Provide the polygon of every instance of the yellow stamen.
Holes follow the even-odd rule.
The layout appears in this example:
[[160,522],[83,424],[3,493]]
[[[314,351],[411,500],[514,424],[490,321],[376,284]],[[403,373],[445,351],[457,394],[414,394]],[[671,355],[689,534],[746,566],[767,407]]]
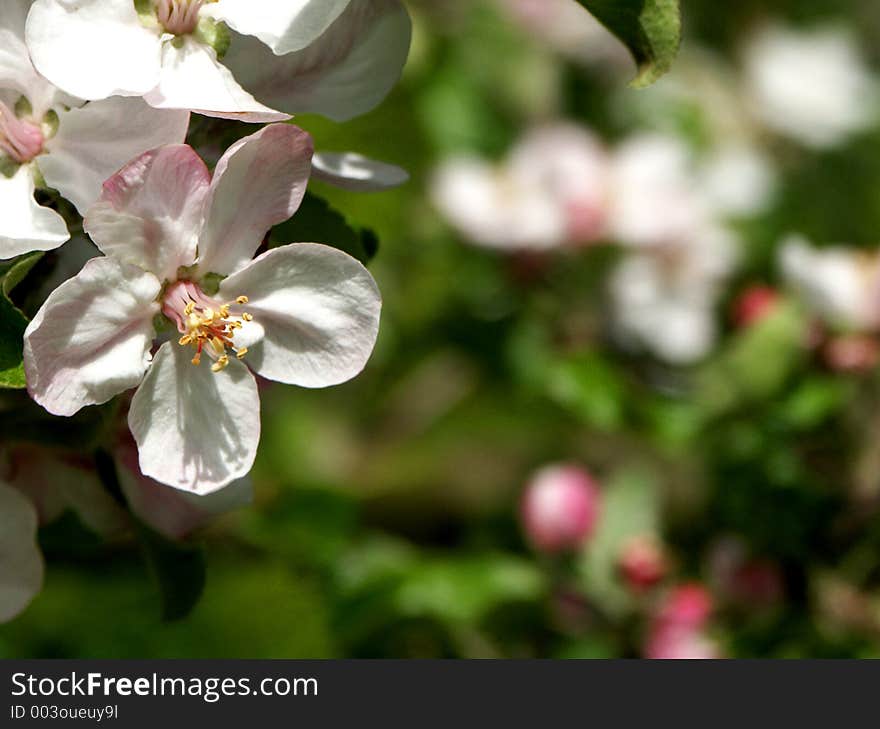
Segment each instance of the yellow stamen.
[[237,296],[236,303],[237,303],[241,305],[249,303],[249,299],[246,295],[242,295],[238,297]]
[[236,355],[238,359],[242,359],[247,353],[249,349],[245,347],[235,350]]

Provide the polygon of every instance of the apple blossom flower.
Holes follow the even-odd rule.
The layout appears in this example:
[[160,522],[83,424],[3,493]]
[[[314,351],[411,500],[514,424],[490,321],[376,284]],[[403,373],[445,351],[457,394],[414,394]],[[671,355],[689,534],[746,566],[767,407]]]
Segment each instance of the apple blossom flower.
[[586,471],[574,465],[557,465],[541,468],[531,479],[523,495],[521,506],[521,518],[528,539],[537,550],[552,553],[576,550],[587,540],[593,531],[598,517],[600,496],[597,484]]
[[410,47],[410,19],[399,0],[297,0],[291,3],[274,0],[36,0],[27,22],[27,40],[37,68],[56,85],[77,97],[93,100],[117,95],[140,96],[153,107],[193,110],[205,115],[254,122],[280,121],[290,116],[284,110],[321,113],[336,119],[346,119],[373,108],[398,80]]
[[823,27],[807,30],[798,30],[771,23],[752,37],[744,52],[745,92],[749,107],[755,116],[776,132],[789,136],[811,148],[830,148],[845,140],[848,136],[865,128],[877,118],[878,104],[876,80],[869,71],[852,33],[843,28]]
[[167,145],[140,156],[105,183],[102,198],[85,215],[85,229],[106,256],[89,261],[78,275],[54,291],[26,329],[24,354],[29,393],[50,413],[68,416],[136,386],[127,421],[138,447],[141,474],[179,489],[201,494],[213,492],[250,472],[260,434],[259,398],[253,373],[271,380],[313,388],[339,384],[361,372],[376,340],[381,300],[373,278],[356,259],[325,245],[298,243],[275,248],[251,260],[269,228],[291,217],[301,203],[309,175],[312,145],[309,135],[292,125],[271,125],[233,145],[217,164],[213,179],[199,156],[187,145]]
[[570,244],[594,242],[604,235],[606,220],[607,158],[603,147],[587,130],[571,125],[557,124],[532,130],[515,146],[506,160],[498,167],[477,158],[457,157],[447,160],[437,171],[432,188],[433,202],[449,221],[469,240],[478,245],[506,251],[543,251]]
[[779,259],[784,279],[801,297],[811,313],[833,328],[859,332],[873,331],[880,327],[880,253],[839,246],[818,249],[811,247],[808,241],[799,235],[790,235],[781,242]]
[[42,556],[36,541],[37,525],[36,509],[26,497],[7,484],[0,482],[0,623],[9,621],[22,612],[41,589],[44,570]]
[[612,273],[610,280],[611,318],[614,335],[623,346],[632,349],[644,349],[663,360],[675,365],[692,364],[707,355],[716,341],[718,333],[715,309],[723,284],[734,268],[737,257],[737,241],[726,229],[716,226],[696,233],[674,245],[658,246],[640,251],[625,258]]
[[85,104],[60,92],[35,71],[24,42],[25,19],[32,0],[5,0],[0,5],[0,205],[4,211],[0,219],[0,258],[7,259],[30,251],[55,249],[69,238],[66,223],[57,212],[37,204],[33,194],[39,185],[55,188],[82,212],[99,197],[102,182],[131,158],[147,150],[166,143],[183,142],[190,115],[182,111],[157,111],[136,99],[115,99]]

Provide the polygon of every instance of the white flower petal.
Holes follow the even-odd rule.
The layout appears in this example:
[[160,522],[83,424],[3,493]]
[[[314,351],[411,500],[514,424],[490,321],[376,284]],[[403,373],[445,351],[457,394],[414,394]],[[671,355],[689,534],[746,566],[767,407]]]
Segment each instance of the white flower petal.
[[185,111],[155,110],[140,99],[115,97],[110,99],[93,102],[63,114],[57,135],[45,145],[49,154],[38,157],[38,164],[46,182],[72,201],[82,215],[99,198],[102,184],[126,163],[145,152],[166,144],[182,143],[186,137],[189,121],[189,113]]
[[20,493],[6,484],[0,483],[0,623],[9,621],[22,612],[41,589],[44,571],[42,557],[36,540],[37,526],[37,516],[33,505]]
[[149,29],[140,22],[132,0],[35,0],[28,17],[26,32],[27,42],[35,67],[52,83],[66,92],[82,99],[101,99],[116,95],[139,96],[154,88],[159,80],[161,39],[158,29]]
[[152,272],[162,281],[173,278],[178,268],[192,264],[195,259],[197,241],[202,227],[206,202],[210,188],[210,173],[201,158],[188,145],[167,145],[141,155],[105,182],[101,198],[86,214],[83,227],[102,251],[109,256]]
[[312,160],[312,177],[340,188],[354,191],[365,192],[381,191],[394,188],[404,184],[410,179],[407,171],[397,166],[370,159],[354,152],[340,153],[321,152],[315,154]]
[[53,210],[40,206],[34,198],[35,187],[33,169],[28,165],[22,165],[11,178],[0,174],[0,259],[6,259],[35,250],[53,250],[70,238],[63,218]]
[[325,31],[349,4],[351,0],[286,0],[282,2],[275,0],[219,0],[216,4],[207,5],[202,12],[224,21],[240,33],[257,37],[279,55],[302,49],[307,46]]
[[256,338],[245,360],[258,374],[269,379],[310,388],[324,387],[345,382],[358,374],[364,367],[372,351],[377,337],[381,305],[380,293],[371,275],[357,260],[334,248],[312,243],[297,243],[269,250],[244,269],[224,280],[220,288],[221,297],[234,298],[242,293],[250,298],[245,310],[253,314],[255,320],[245,325],[236,336],[236,344],[248,345],[247,338]]
[[58,415],[71,416],[85,406],[103,403],[140,382],[150,362],[150,349],[154,334],[152,319],[160,309],[155,300],[161,288],[159,281],[152,275],[136,267],[107,258],[98,258],[88,262],[77,276],[62,285],[52,293],[26,329],[24,341],[24,358],[28,389],[32,397],[49,412]]
[[347,9],[322,36],[307,48],[278,58],[259,43],[246,38],[236,38],[225,61],[243,84],[259,99],[272,107],[298,113],[319,113],[337,121],[345,121],[374,109],[398,81],[408,56],[411,37],[411,22],[406,10],[399,0],[353,0]]
[[118,470],[122,490],[134,514],[145,523],[168,538],[174,540],[182,539],[216,517],[252,502],[253,490],[251,479],[247,477],[235,481],[221,491],[202,496],[171,488],[141,474],[136,446],[132,443],[130,447],[124,446],[117,452]]
[[211,201],[203,235],[199,243],[199,270],[205,273],[229,274],[248,263],[271,227],[290,218],[299,207],[305,193],[311,168],[313,145],[311,137],[299,128],[288,124],[269,125],[256,133],[239,141],[228,150],[217,164],[212,183]]
[[134,396],[129,414],[129,425],[138,445],[140,469],[144,475],[172,487],[198,494],[211,493],[246,475],[253,465],[260,436],[260,409],[256,382],[246,367],[234,359],[222,372],[214,373],[206,362],[198,366],[191,364],[191,349],[167,342],[160,348],[146,377]]
[[25,22],[32,0],[3,0],[0,4],[0,89],[11,89],[28,98],[37,117],[40,117],[48,111],[56,91],[33,67],[25,42]]
[[153,107],[167,109],[188,109],[205,115],[258,123],[288,120],[289,115],[277,112],[261,104],[242,88],[227,68],[219,62],[213,49],[186,36],[179,48],[170,42],[164,44],[162,50],[162,69],[158,85],[143,98]]

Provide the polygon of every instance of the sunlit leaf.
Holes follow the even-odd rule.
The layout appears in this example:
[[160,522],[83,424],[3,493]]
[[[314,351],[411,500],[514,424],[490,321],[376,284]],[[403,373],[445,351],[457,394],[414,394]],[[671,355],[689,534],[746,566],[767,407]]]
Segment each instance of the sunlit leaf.
[[626,45],[638,65],[638,74],[631,84],[636,87],[648,86],[668,71],[679,49],[681,37],[681,20],[678,0],[577,0],[622,42]]

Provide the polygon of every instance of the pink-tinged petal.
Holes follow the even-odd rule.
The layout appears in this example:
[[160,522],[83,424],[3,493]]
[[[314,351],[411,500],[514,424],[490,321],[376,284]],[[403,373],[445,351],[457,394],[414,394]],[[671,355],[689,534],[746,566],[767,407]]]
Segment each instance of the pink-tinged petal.
[[239,33],[254,36],[271,48],[274,53],[280,55],[306,47],[322,34],[339,16],[352,0],[286,0],[282,3],[275,0],[218,0],[217,4],[211,4],[204,7],[202,12],[224,21]]
[[88,262],[77,276],[66,282],[53,292],[28,326],[24,338],[24,363],[29,392],[36,401],[52,414],[70,416],[85,406],[103,403],[140,382],[150,362],[150,351],[154,333],[152,320],[159,310],[156,300],[161,288],[160,282],[152,275],[136,267],[107,258],[97,258]]
[[105,182],[100,200],[88,210],[84,220],[84,228],[100,249],[107,255],[125,263],[133,264],[153,273],[161,280],[173,279],[179,267],[191,265],[195,259],[198,238],[204,221],[205,207],[211,185],[210,174],[202,159],[188,145],[167,145],[141,155]]
[[110,99],[93,102],[63,114],[57,134],[46,145],[47,155],[38,158],[37,162],[47,183],[71,201],[82,215],[100,196],[103,183],[127,163],[143,153],[166,144],[178,144],[184,142],[189,124],[189,113],[185,111],[155,110],[140,99],[115,97]]
[[268,126],[256,133],[239,141],[226,152],[217,165],[212,183],[211,201],[204,232],[199,244],[199,271],[228,274],[247,264],[271,227],[290,218],[299,207],[305,193],[311,169],[313,142],[307,133],[292,125],[278,124]]
[[370,356],[377,338],[381,306],[380,293],[370,273],[354,258],[336,249],[321,244],[297,243],[270,250],[244,269],[224,280],[220,288],[220,299],[246,295],[250,299],[245,308],[255,318],[236,333],[236,343],[250,347],[245,360],[255,372],[271,380],[312,388],[325,387],[345,382],[360,373]]
[[98,477],[92,460],[49,448],[30,446],[20,446],[10,449],[8,483],[26,495],[36,507],[41,525],[51,523],[69,509],[76,513],[83,524],[97,534],[107,537],[115,537],[124,534],[130,525],[127,514],[104,487]]
[[69,239],[69,234],[64,220],[56,211],[38,205],[34,197],[35,186],[33,171],[31,165],[22,165],[11,178],[0,173],[0,259],[8,259],[34,250],[53,250]]
[[186,36],[179,47],[172,43],[165,43],[162,49],[162,70],[157,86],[144,96],[145,101],[155,108],[166,109],[184,109],[210,116],[259,123],[283,121],[290,118],[288,114],[278,112],[258,102],[240,86],[229,69],[218,61],[215,50]]
[[42,588],[44,570],[42,557],[36,540],[37,528],[37,514],[32,504],[20,493],[6,484],[0,484],[0,622],[7,622],[22,612]]
[[260,435],[260,409],[258,391],[253,375],[237,360],[231,361],[225,369],[215,374],[205,361],[197,367],[191,363],[192,351],[171,341],[160,348],[146,377],[134,396],[128,418],[129,425],[138,447],[140,468],[143,475],[177,489],[203,495],[214,492],[245,476],[253,466]]
[[117,95],[140,96],[154,88],[159,80],[162,43],[159,30],[146,28],[137,16],[133,0],[35,0],[28,16],[26,31],[27,44],[36,69],[57,87],[81,99],[95,100]]
[[278,57],[258,42],[245,37],[236,38],[224,61],[243,85],[261,101],[275,108],[298,113],[318,113],[337,121],[345,121],[372,110],[380,103],[399,80],[408,56],[411,38],[411,19],[400,0],[352,0],[347,9],[323,35],[306,48]]
[[55,88],[33,68],[25,42],[25,22],[32,0],[3,0],[0,4],[0,89],[14,90],[16,96],[26,95],[38,119],[48,111],[55,94]]
[[168,538],[174,540],[182,539],[222,514],[251,503],[253,494],[252,484],[248,476],[233,482],[218,492],[202,496],[174,489],[142,475],[139,465],[137,449],[133,443],[121,447],[117,452],[117,456],[121,486],[131,509],[142,521]]
[[391,189],[405,184],[410,178],[407,171],[397,166],[370,159],[354,152],[340,153],[321,152],[314,155],[312,162],[312,177],[340,188],[360,192],[375,192]]

